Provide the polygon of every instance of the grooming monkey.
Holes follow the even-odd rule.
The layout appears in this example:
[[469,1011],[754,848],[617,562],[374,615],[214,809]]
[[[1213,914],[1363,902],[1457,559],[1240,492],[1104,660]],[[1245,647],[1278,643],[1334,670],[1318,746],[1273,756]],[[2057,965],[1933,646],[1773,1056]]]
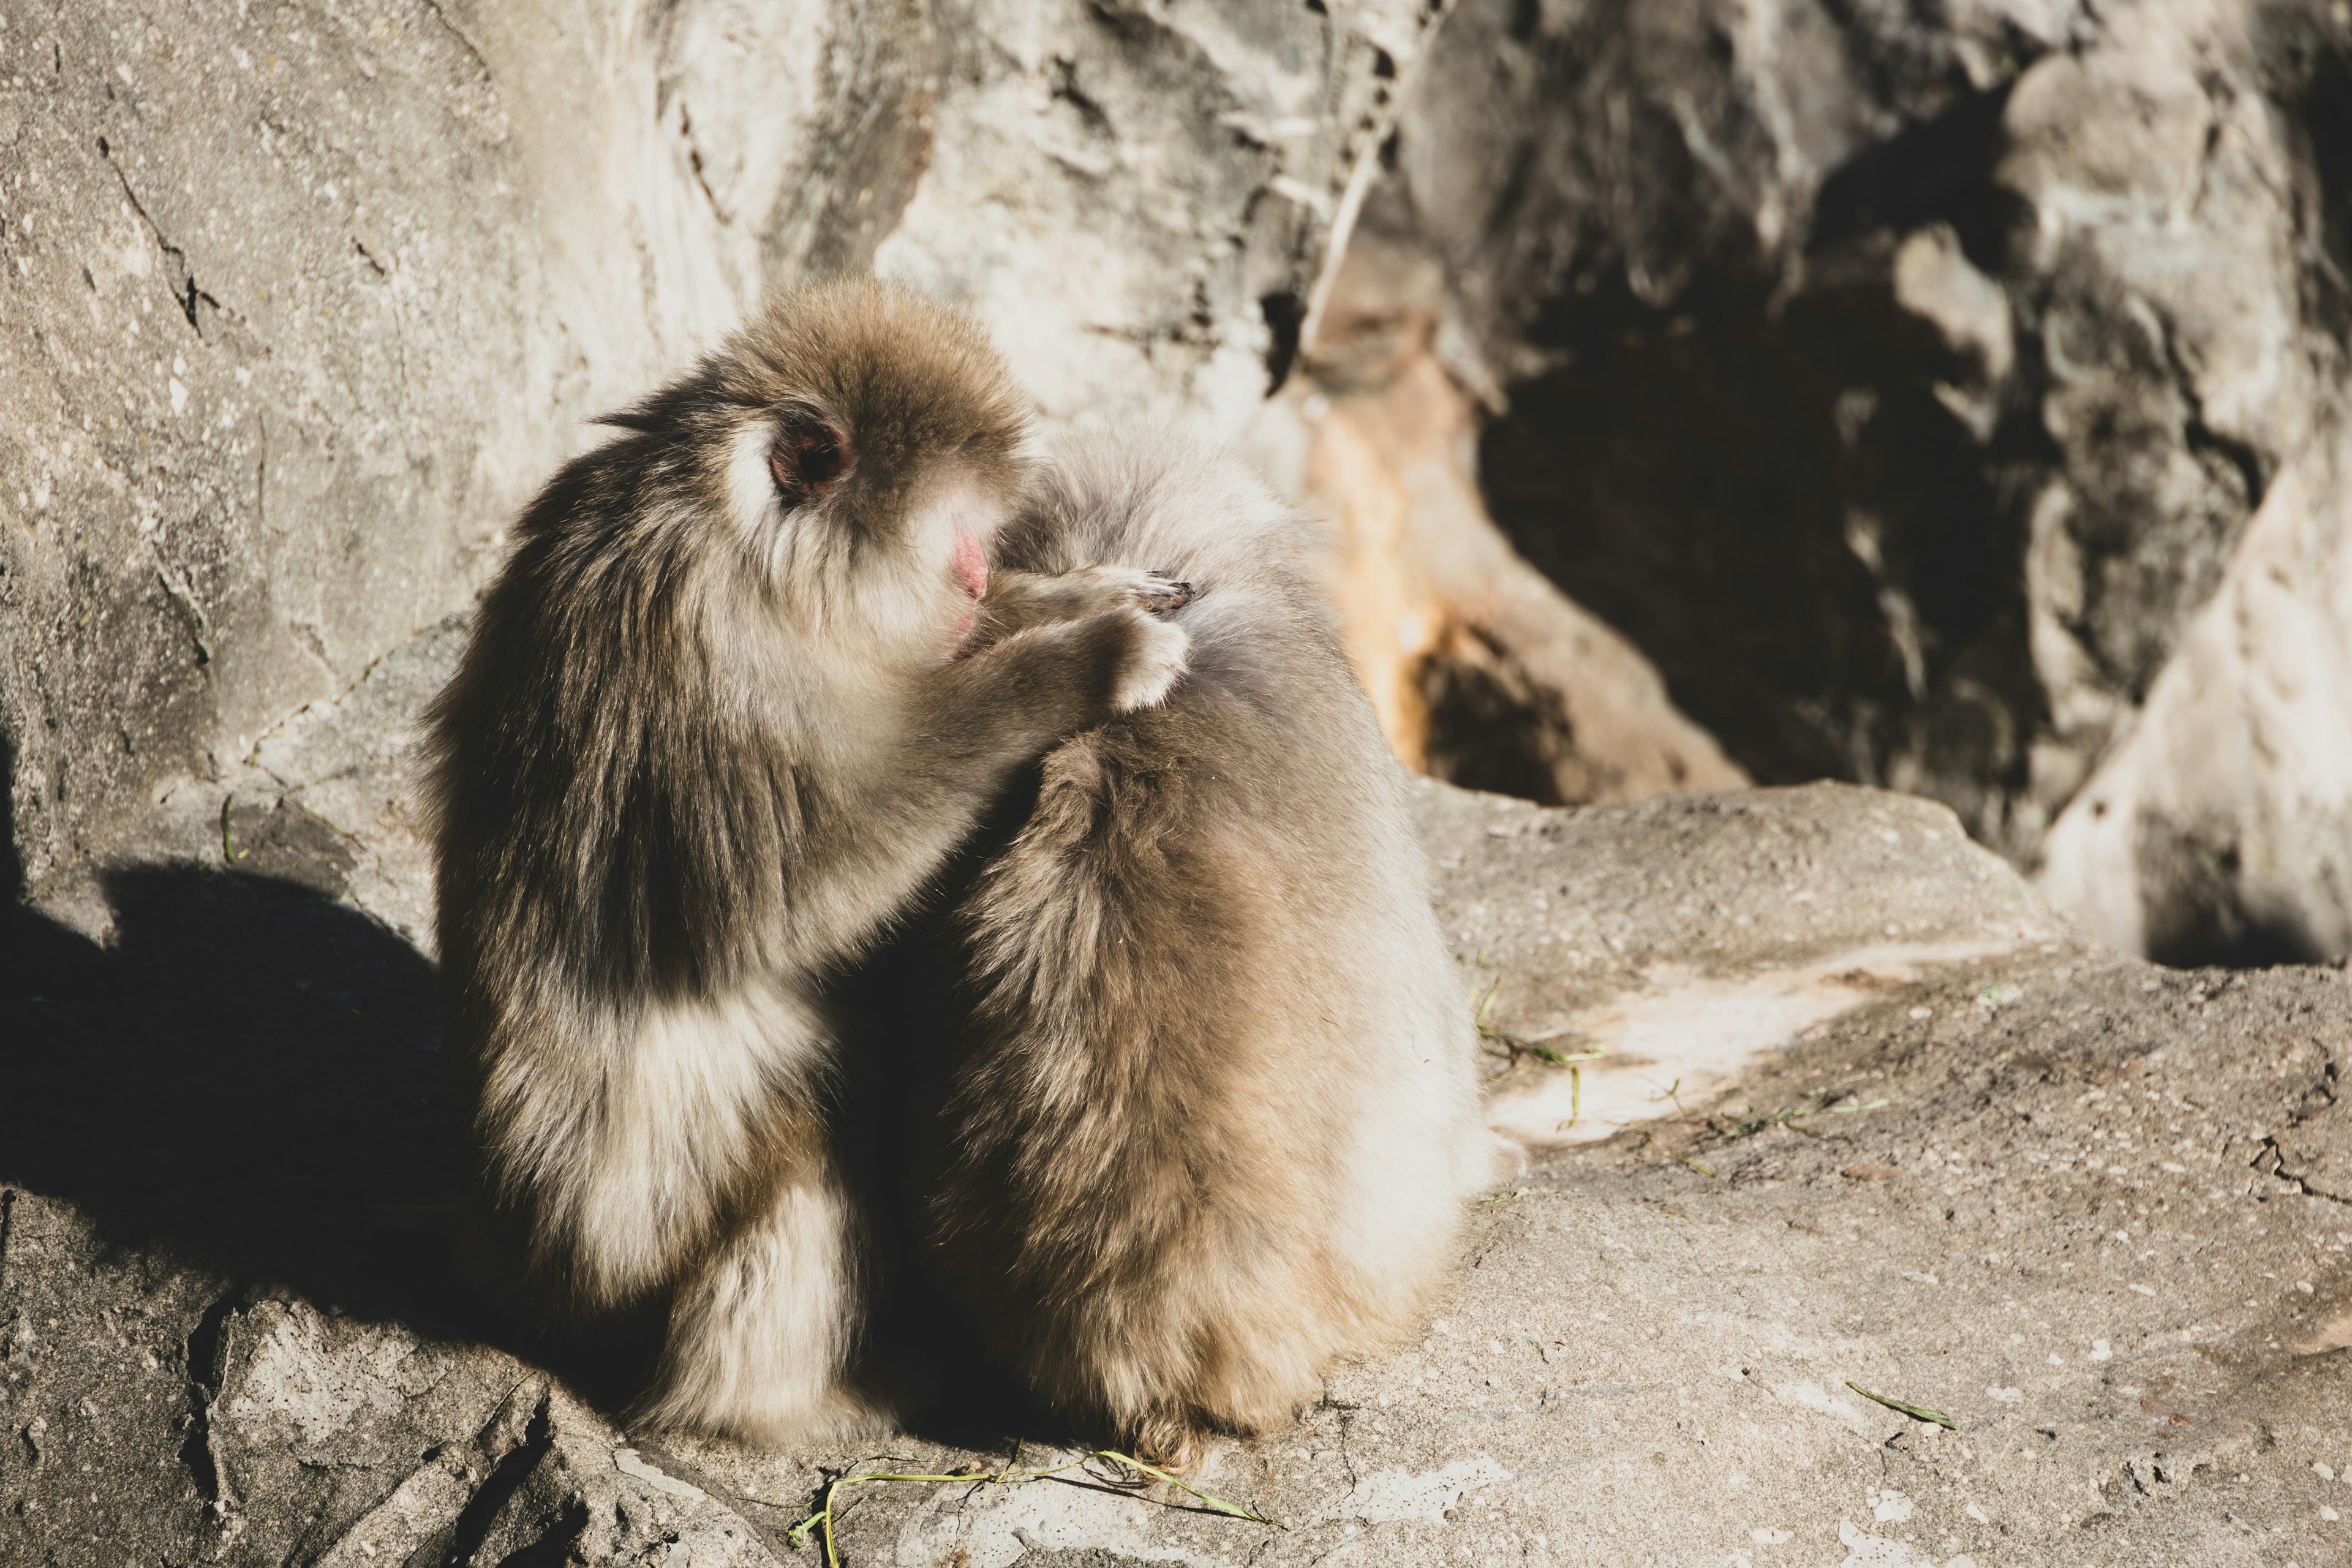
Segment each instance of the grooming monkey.
[[1337,1354],[1371,1348],[1411,1319],[1446,1262],[1465,1197],[1492,1181],[1497,1154],[1478,1113],[1471,1022],[1431,907],[1424,861],[1405,814],[1402,780],[1301,558],[1306,526],[1234,462],[1174,447],[1097,441],[1074,455],[1045,497],[1000,537],[1000,561],[1066,584],[1090,568],[1147,560],[1195,590],[1171,618],[1191,635],[1189,672],[1165,702],[1072,737],[1046,755],[1035,805],[955,911],[971,1018],[947,1107],[927,1214],[942,1265],[1003,1354],[1052,1405],[1168,1463],[1188,1463],[1207,1432],[1260,1433],[1288,1420]]
[[860,1223],[834,1140],[823,981],[906,905],[1014,771],[1066,736],[1160,700],[1185,667],[1186,633],[1150,614],[1182,594],[1139,571],[1097,571],[1056,586],[989,582],[990,542],[1027,482],[1023,405],[990,345],[961,316],[870,282],[787,296],[688,376],[612,420],[624,434],[564,467],[520,520],[513,553],[482,604],[461,668],[429,712],[442,973],[488,1199],[541,1306],[574,1322],[667,1302],[667,1335],[643,1414],[656,1423],[776,1442],[856,1428],[877,1412],[853,1373],[863,1289]]

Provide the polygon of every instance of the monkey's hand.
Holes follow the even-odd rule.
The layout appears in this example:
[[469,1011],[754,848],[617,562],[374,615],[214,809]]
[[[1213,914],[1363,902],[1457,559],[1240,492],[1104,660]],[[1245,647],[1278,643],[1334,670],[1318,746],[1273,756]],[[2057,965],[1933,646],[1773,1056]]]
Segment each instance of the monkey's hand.
[[1134,608],[1122,612],[1134,621],[1134,636],[1124,650],[1124,657],[1113,688],[1112,705],[1116,712],[1126,713],[1160,705],[1189,666],[1190,637],[1181,626]]
[[1129,606],[1163,615],[1183,606],[1195,595],[1191,584],[1127,565],[1097,564],[1058,574],[1002,571],[992,574],[979,621],[965,646],[966,654],[1028,628],[1082,619]]
[[1005,770],[1033,759],[1069,736],[1163,701],[1188,668],[1191,639],[1182,626],[1128,602],[1106,611],[1023,630],[946,664],[922,693],[901,775],[909,787],[932,788],[950,781],[976,800],[996,788]]
[[[1146,573],[1134,590],[1137,603],[1142,607],[1156,614],[1170,613],[1189,604],[1196,595],[1192,584],[1158,573]],[[1128,568],[1096,568],[1099,570],[1131,571]]]

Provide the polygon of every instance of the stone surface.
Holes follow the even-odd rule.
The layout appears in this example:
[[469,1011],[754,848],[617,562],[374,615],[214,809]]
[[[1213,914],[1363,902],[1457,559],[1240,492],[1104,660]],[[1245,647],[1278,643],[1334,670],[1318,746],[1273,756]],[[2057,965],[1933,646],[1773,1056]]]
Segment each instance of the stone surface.
[[[1470,1012],[1484,1013],[1495,1120],[1531,1146],[1525,1174],[1472,1208],[1457,1269],[1423,1331],[1389,1352],[1336,1369],[1297,1426],[1264,1442],[1220,1444],[1194,1484],[1281,1521],[1270,1529],[1102,1470],[996,1484],[1018,1436],[1028,1472],[1082,1458],[985,1406],[959,1430],[788,1455],[626,1431],[626,1361],[551,1359],[466,1281],[452,1214],[464,1177],[438,1059],[429,966],[393,922],[423,899],[422,861],[397,810],[404,718],[454,646],[445,627],[259,745],[280,776],[244,775],[223,844],[220,796],[167,800],[136,835],[153,860],[11,915],[0,949],[0,1561],[29,1563],[761,1563],[820,1559],[790,1533],[843,1475],[968,1472],[960,1482],[866,1482],[841,1496],[839,1546],[850,1564],[1625,1563],[2331,1563],[2352,1544],[2352,1122],[2341,1099],[2352,1012],[2339,969],[2171,972],[2084,942],[1941,806],[1841,784],[1683,797],[1570,812],[1423,784],[1415,799]],[[300,828],[336,790],[341,834]],[[310,876],[258,876],[230,847]],[[1914,1420],[1851,1385],[1952,1421]]]
[[[1938,7],[1462,1],[1429,50],[1434,6],[955,3],[77,5],[0,4],[0,706],[19,906],[0,946],[0,1562],[754,1563],[819,1559],[793,1531],[838,1479],[893,1467],[971,1479],[859,1485],[838,1515],[849,1563],[1048,1568],[1150,1563],[2328,1563],[2352,1553],[2352,1134],[2342,1088],[2352,1023],[2341,969],[2164,970],[2089,942],[1961,829],[2029,860],[2089,932],[2182,959],[2336,952],[2346,942],[2342,473],[2347,15],[2334,5],[1974,0]],[[1195,1484],[1282,1521],[1263,1526],[1102,1469],[996,1483],[988,1474],[1077,1464],[1002,1407],[866,1448],[772,1454],[627,1431],[633,1349],[559,1354],[504,1316],[464,1268],[464,1152],[439,1055],[425,877],[408,771],[415,710],[445,675],[503,518],[606,409],[707,344],[767,282],[867,266],[972,301],[1055,418],[1111,408],[1260,434],[1258,397],[1307,361],[1328,476],[1460,521],[1495,658],[1475,670],[1525,713],[1558,694],[1567,728],[1518,736],[1519,788],[1582,800],[1647,790],[1724,749],[1768,781],[1833,773],[1938,795],[1957,809],[1837,785],[1559,811],[1427,785],[1417,806],[1491,1072],[1493,1120],[1530,1151],[1525,1175],[1473,1209],[1457,1269],[1423,1334],[1332,1377],[1294,1430],[1215,1449]],[[1400,361],[1354,360],[1330,242],[1361,205],[1361,232],[1447,284]],[[1475,524],[1473,477],[1546,584]],[[1616,723],[1641,767],[1606,780],[1592,740]],[[1390,563],[1379,613],[1425,584]]]
[[[1674,700],[1762,782],[1837,776],[1934,795],[2027,869],[2089,923],[2191,962],[2261,951],[2340,958],[2350,942],[2334,736],[2347,722],[2336,650],[2312,632],[2347,516],[2331,486],[2345,396],[2352,14],[2322,1],[2156,0],[2123,7],[2007,0],[1933,8],[1775,0],[1532,6],[1464,0],[1430,55],[1364,225],[1423,248],[1444,268],[1454,310],[1439,339],[1458,380],[1496,407],[1478,465],[1494,514],[1529,560],[1659,666]],[[2234,617],[2242,671],[2190,651],[2231,576],[2260,574],[2251,519],[2303,541],[2284,552],[2306,614]],[[2049,839],[2061,816],[2100,793],[2150,800],[2148,829],[2125,849]],[[2216,734],[2275,731],[2255,669],[2310,668],[2288,745],[2197,758]],[[2328,871],[2257,863],[2289,830]],[[2188,779],[2176,801],[2142,780],[2157,752]]]
[[10,2],[0,7],[0,702],[15,861],[36,883],[114,851],[161,794],[228,780],[273,725],[351,687],[378,659],[472,598],[509,520],[561,458],[597,437],[589,422],[679,370],[767,288],[867,268],[970,303],[998,332],[1045,414],[1147,410],[1233,433],[1289,360],[1355,176],[1385,133],[1397,85],[1437,13],[1411,0],[1351,0],[1306,6],[696,0],[650,9],[594,0],[230,4]]
[[2132,726],[2050,832],[2040,884],[2103,941],[2172,961],[2212,958],[2242,963],[2302,960],[2352,952],[2352,717],[2343,697],[2352,675],[2352,542],[2346,441],[2340,430],[2302,452],[2277,475],[2212,597],[2192,620]]
[[1350,658],[1395,752],[1409,766],[1436,778],[1554,805],[1581,805],[1635,799],[1666,791],[1736,788],[1749,781],[1714,740],[1672,704],[1655,668],[1615,631],[1570,601],[1517,553],[1488,517],[1476,480],[1477,409],[1434,352],[1444,305],[1442,274],[1424,254],[1365,234],[1352,243],[1333,280],[1297,377],[1258,414],[1249,444],[1264,467],[1331,531],[1326,573]]
[[499,1563],[534,1548],[554,1562],[666,1564],[682,1547],[693,1561],[748,1568],[774,1562],[756,1530],[704,1492],[648,1465],[601,1419],[542,1374],[496,1350],[419,1337],[404,1326],[328,1309],[146,1255],[125,1258],[67,1206],[12,1190],[7,1213],[7,1394],[16,1449],[0,1466],[10,1507],[0,1521],[0,1549],[12,1563]]
[[[13,0],[0,10],[0,725],[16,877],[86,880],[163,798],[236,785],[260,738],[471,599],[518,505],[606,411],[679,368],[769,286],[867,268],[967,302],[999,333],[1049,420],[1124,414],[1250,437],[1347,525],[1351,637],[1402,754],[1445,777],[1572,805],[1657,790],[1838,776],[1940,798],[2093,930],[2179,961],[2341,956],[2352,944],[2352,828],[2336,798],[2346,683],[2330,637],[2352,262],[2352,16],[2328,0],[1830,5],[1822,0],[1337,1],[1330,5],[875,0],[282,3]],[[1411,289],[1349,295],[1338,261],[1350,253]],[[2251,583],[2283,571],[2300,611],[2250,613]]]
[[1822,784],[1777,791],[1660,800],[1619,811],[1567,815],[1510,808],[1492,797],[1428,788],[1422,820],[1438,856],[1439,902],[1457,921],[1451,934],[1475,986],[1477,1012],[1502,1068],[1489,1084],[1490,1122],[1529,1148],[1603,1140],[1686,1103],[1706,1103],[1811,1028],[1948,966],[2064,938],[2064,927],[1995,854],[1969,841],[1945,808],[1914,798]]

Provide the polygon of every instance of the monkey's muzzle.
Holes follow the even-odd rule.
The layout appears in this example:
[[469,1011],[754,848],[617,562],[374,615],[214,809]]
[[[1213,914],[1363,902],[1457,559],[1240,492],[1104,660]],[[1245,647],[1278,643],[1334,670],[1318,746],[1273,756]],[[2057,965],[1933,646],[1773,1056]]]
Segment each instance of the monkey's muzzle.
[[952,567],[955,578],[966,595],[976,602],[983,597],[987,590],[989,574],[986,557],[979,540],[972,535],[958,530],[952,559]]

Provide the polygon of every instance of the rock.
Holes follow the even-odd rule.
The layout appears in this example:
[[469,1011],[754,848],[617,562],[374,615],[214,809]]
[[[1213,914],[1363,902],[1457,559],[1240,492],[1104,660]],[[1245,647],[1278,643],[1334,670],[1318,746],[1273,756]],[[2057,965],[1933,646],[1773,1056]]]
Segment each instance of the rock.
[[1475,483],[1475,409],[1435,351],[1443,276],[1426,255],[1359,230],[1331,287],[1298,378],[1262,412],[1253,437],[1264,461],[1333,531],[1327,573],[1350,657],[1394,750],[1408,765],[1441,779],[1556,805],[1601,804],[1675,790],[1736,788],[1748,781],[1709,736],[1672,706],[1655,669],[1617,633],[1566,598],[1514,551],[1488,518]]
[[[1400,753],[1444,778],[1569,805],[1829,775],[1937,797],[2090,926],[2179,961],[2352,949],[2330,747],[2342,703],[2299,694],[2285,752],[2253,679],[2193,647],[2255,570],[2253,517],[2306,542],[2258,552],[2311,583],[2331,580],[2335,433],[2343,423],[2352,19],[2331,3],[1979,1],[1940,7],[1375,1],[1224,12],[1148,5],[697,0],[663,7],[439,5],[369,16],[302,2],[262,16],[212,0],[160,23],[135,0],[0,11],[0,731],[15,879],[98,929],[101,863],[136,858],[154,803],[211,794],[276,814],[259,740],[470,601],[497,555],[503,523],[604,412],[673,373],[771,285],[868,268],[965,301],[999,332],[1048,420],[1123,414],[1251,439],[1340,520],[1350,641]],[[2166,800],[2145,763],[2261,731]],[[316,841],[283,864],[318,885],[381,872]],[[2305,650],[2257,616],[2243,638],[2248,667],[2293,668]],[[2127,829],[2083,826],[2092,796],[2132,805]]]
[[[1650,968],[1617,979],[1534,938],[1617,931],[1642,959],[1688,950],[1761,973],[1779,935],[1809,956],[1869,942],[1881,911],[1907,911],[1928,935],[2008,931],[2009,942],[1856,979],[1841,1006],[1783,1036],[1718,1091],[1659,1097],[1645,1121],[1605,1141],[1538,1153],[1523,1179],[1477,1207],[1454,1281],[1420,1338],[1365,1364],[1337,1369],[1298,1427],[1267,1442],[1221,1446],[1192,1484],[1283,1522],[1276,1530],[1102,1489],[878,1485],[840,1533],[848,1562],[1048,1563],[1089,1550],[1127,1561],[1299,1563],[1736,1561],[1789,1546],[1795,1561],[1948,1564],[2086,1551],[2113,1561],[2214,1560],[2257,1538],[2281,1561],[2329,1562],[2344,1546],[2343,1405],[2352,1377],[2337,1320],[2352,1307],[2352,1215],[2285,1153],[2290,1138],[2346,1152],[2352,1135],[2331,1089],[2352,1038],[2343,976],[2330,969],[2171,973],[2062,936],[2032,894],[1934,807],[1859,791],[1777,792],[1559,813],[1430,788],[1423,812],[1433,851],[1454,858],[1444,910],[1458,931],[1499,918],[1460,904],[1469,879],[1557,968],[1527,978],[1562,990],[1630,983],[1643,998],[1689,998],[1705,985]],[[714,1444],[688,1455],[696,1468],[747,1493],[801,1472],[769,1458]],[[1847,897],[1816,927],[1769,889],[1800,845],[1822,887]],[[913,1463],[940,1469],[1003,1458],[912,1444]],[[1744,1021],[1745,1005],[1685,1016],[1691,1037]],[[1898,858],[1877,833],[1939,832]],[[1560,896],[1562,867],[1604,860]],[[1578,857],[1546,855],[1548,830],[1575,844]]]
[[[2352,77],[2352,20],[2316,1],[2255,7],[2174,0],[2122,9],[1995,2],[1939,10],[1785,4],[1534,7],[1465,0],[1429,56],[1366,217],[1439,257],[1450,287],[1449,364],[1499,413],[1483,433],[1478,469],[1496,521],[1534,565],[1658,666],[1673,700],[1759,781],[1842,777],[1932,795],[2027,870],[2084,921],[2184,963],[2269,952],[2341,957],[2352,942],[2334,873],[2232,869],[2286,824],[2331,868],[2347,854],[2327,742],[2210,768],[2137,848],[2087,850],[2084,829],[2053,826],[2094,795],[2138,796],[2139,747],[2187,757],[2221,728],[2263,728],[2249,678],[2170,669],[2211,659],[2188,651],[2254,542],[2250,518],[2305,508],[2296,582],[2329,580],[2320,556],[2344,524],[2325,480],[2279,488],[2290,468],[2332,473],[2346,384],[2343,98]],[[2247,658],[2279,667],[2335,657],[2253,620]],[[2298,731],[2330,735],[2346,725],[2341,700],[2305,699]],[[2208,719],[2191,725],[2158,690],[2194,686]]]
[[2126,735],[2052,828],[2039,884],[2098,939],[2171,962],[2273,963],[2339,957],[2352,949],[2352,716],[2344,710],[2345,679],[2352,677],[2352,541],[2347,535],[2347,446],[2340,433],[2305,449],[2278,475],[2231,560],[2219,589],[2194,618]]
[[[2256,1538],[2280,1561],[2334,1561],[2352,1503],[2341,1412],[2352,1389],[2352,1132],[2338,1089],[2352,1035],[2344,975],[2332,968],[2171,972],[2083,942],[1942,806],[1847,785],[1748,791],[1564,812],[1423,783],[1414,799],[1471,1014],[1485,1013],[1495,1121],[1532,1145],[1525,1174],[1473,1208],[1457,1268],[1423,1333],[1331,1376],[1297,1426],[1262,1442],[1219,1444],[1192,1484],[1281,1526],[1081,1476],[992,1483],[1014,1453],[920,1437],[787,1455],[625,1432],[603,1391],[559,1375],[466,1279],[446,1220],[463,1163],[439,1073],[429,978],[415,950],[359,906],[418,872],[396,816],[360,819],[355,875],[337,899],[222,868],[200,814],[162,806],[142,843],[191,834],[212,865],[166,862],[110,882],[111,946],[26,908],[1,937],[0,1060],[0,1561],[382,1562],[782,1562],[831,1480],[889,1467],[971,1480],[863,1483],[840,1494],[838,1545],[852,1564],[1299,1562],[1730,1560],[1790,1545],[1806,1560],[1937,1563],[2095,1549],[2114,1561],[2215,1561]],[[418,690],[446,637],[419,644],[383,689],[316,708],[273,742],[298,804],[325,782],[395,776],[401,685]],[[1080,1464],[1048,1436],[1019,1450],[1026,1472]]]
[[[2347,23],[2333,5],[1973,0],[1944,6],[1460,5],[1355,4],[1267,10],[813,0],[790,5],[184,8],[108,0],[58,11],[0,4],[0,763],[13,822],[0,988],[0,1561],[765,1563],[818,1551],[791,1534],[830,1495],[847,1560],[873,1564],[1711,1561],[1997,1562],[2011,1555],[2334,1562],[2352,1508],[2352,1136],[2340,1088],[2352,1027],[2340,970],[2166,971],[2090,943],[1961,830],[2045,868],[2041,888],[2101,932],[2182,960],[2341,948],[2341,339]],[[766,282],[867,267],[966,299],[1000,330],[1049,416],[1118,408],[1241,434],[1282,384],[1297,472],[1437,543],[1357,548],[1358,642],[1392,727],[1435,766],[1565,800],[1828,773],[1905,785],[1952,806],[1834,784],[1556,810],[1426,784],[1415,796],[1502,1127],[1528,1148],[1525,1174],[1479,1205],[1425,1334],[1334,1372],[1293,1430],[1216,1447],[1192,1483],[1273,1526],[1056,1447],[909,1436],[888,1462],[959,1482],[874,1482],[865,1449],[774,1454],[625,1431],[630,1349],[560,1358],[509,1320],[462,1265],[465,1147],[439,1055],[425,866],[406,782],[417,702],[444,678],[501,522],[604,410],[708,344]],[[1330,254],[1360,215],[1360,280]]]
[[500,1563],[534,1549],[558,1562],[667,1564],[682,1547],[695,1561],[750,1567],[775,1563],[761,1535],[705,1491],[658,1468],[547,1376],[481,1345],[420,1339],[398,1323],[376,1322],[142,1256],[124,1260],[70,1207],[11,1190],[7,1211],[7,1415],[16,1448],[0,1466],[0,1545],[10,1561],[94,1563],[139,1559],[240,1563]]
[[940,11],[905,0],[698,1],[667,7],[412,5],[359,16],[323,4],[250,9],[215,0],[161,17],[133,0],[73,6],[0,5],[0,708],[15,874],[38,884],[116,856],[159,795],[232,784],[272,727],[358,683],[381,658],[470,601],[496,558],[501,528],[562,458],[597,437],[586,421],[639,395],[716,340],[765,288],[867,268],[967,302],[995,329],[1049,416],[1087,409],[1181,415],[1230,435],[1288,364],[1346,194],[1388,128],[1396,82],[1437,13],[1408,0],[1360,0],[1225,17],[1142,5],[992,4]]
[[1435,849],[1441,904],[1454,921],[1448,932],[1475,989],[1487,1049],[1504,1064],[1489,1086],[1490,1122],[1517,1142],[1535,1148],[1599,1140],[1714,1098],[1761,1061],[1853,1009],[1954,964],[2064,939],[2065,929],[1993,853],[1971,843],[1947,808],[1909,798],[1824,784],[1800,789],[1658,800],[1631,808],[1569,815],[1515,808],[1498,798],[1425,788],[1419,797],[1425,840]]

